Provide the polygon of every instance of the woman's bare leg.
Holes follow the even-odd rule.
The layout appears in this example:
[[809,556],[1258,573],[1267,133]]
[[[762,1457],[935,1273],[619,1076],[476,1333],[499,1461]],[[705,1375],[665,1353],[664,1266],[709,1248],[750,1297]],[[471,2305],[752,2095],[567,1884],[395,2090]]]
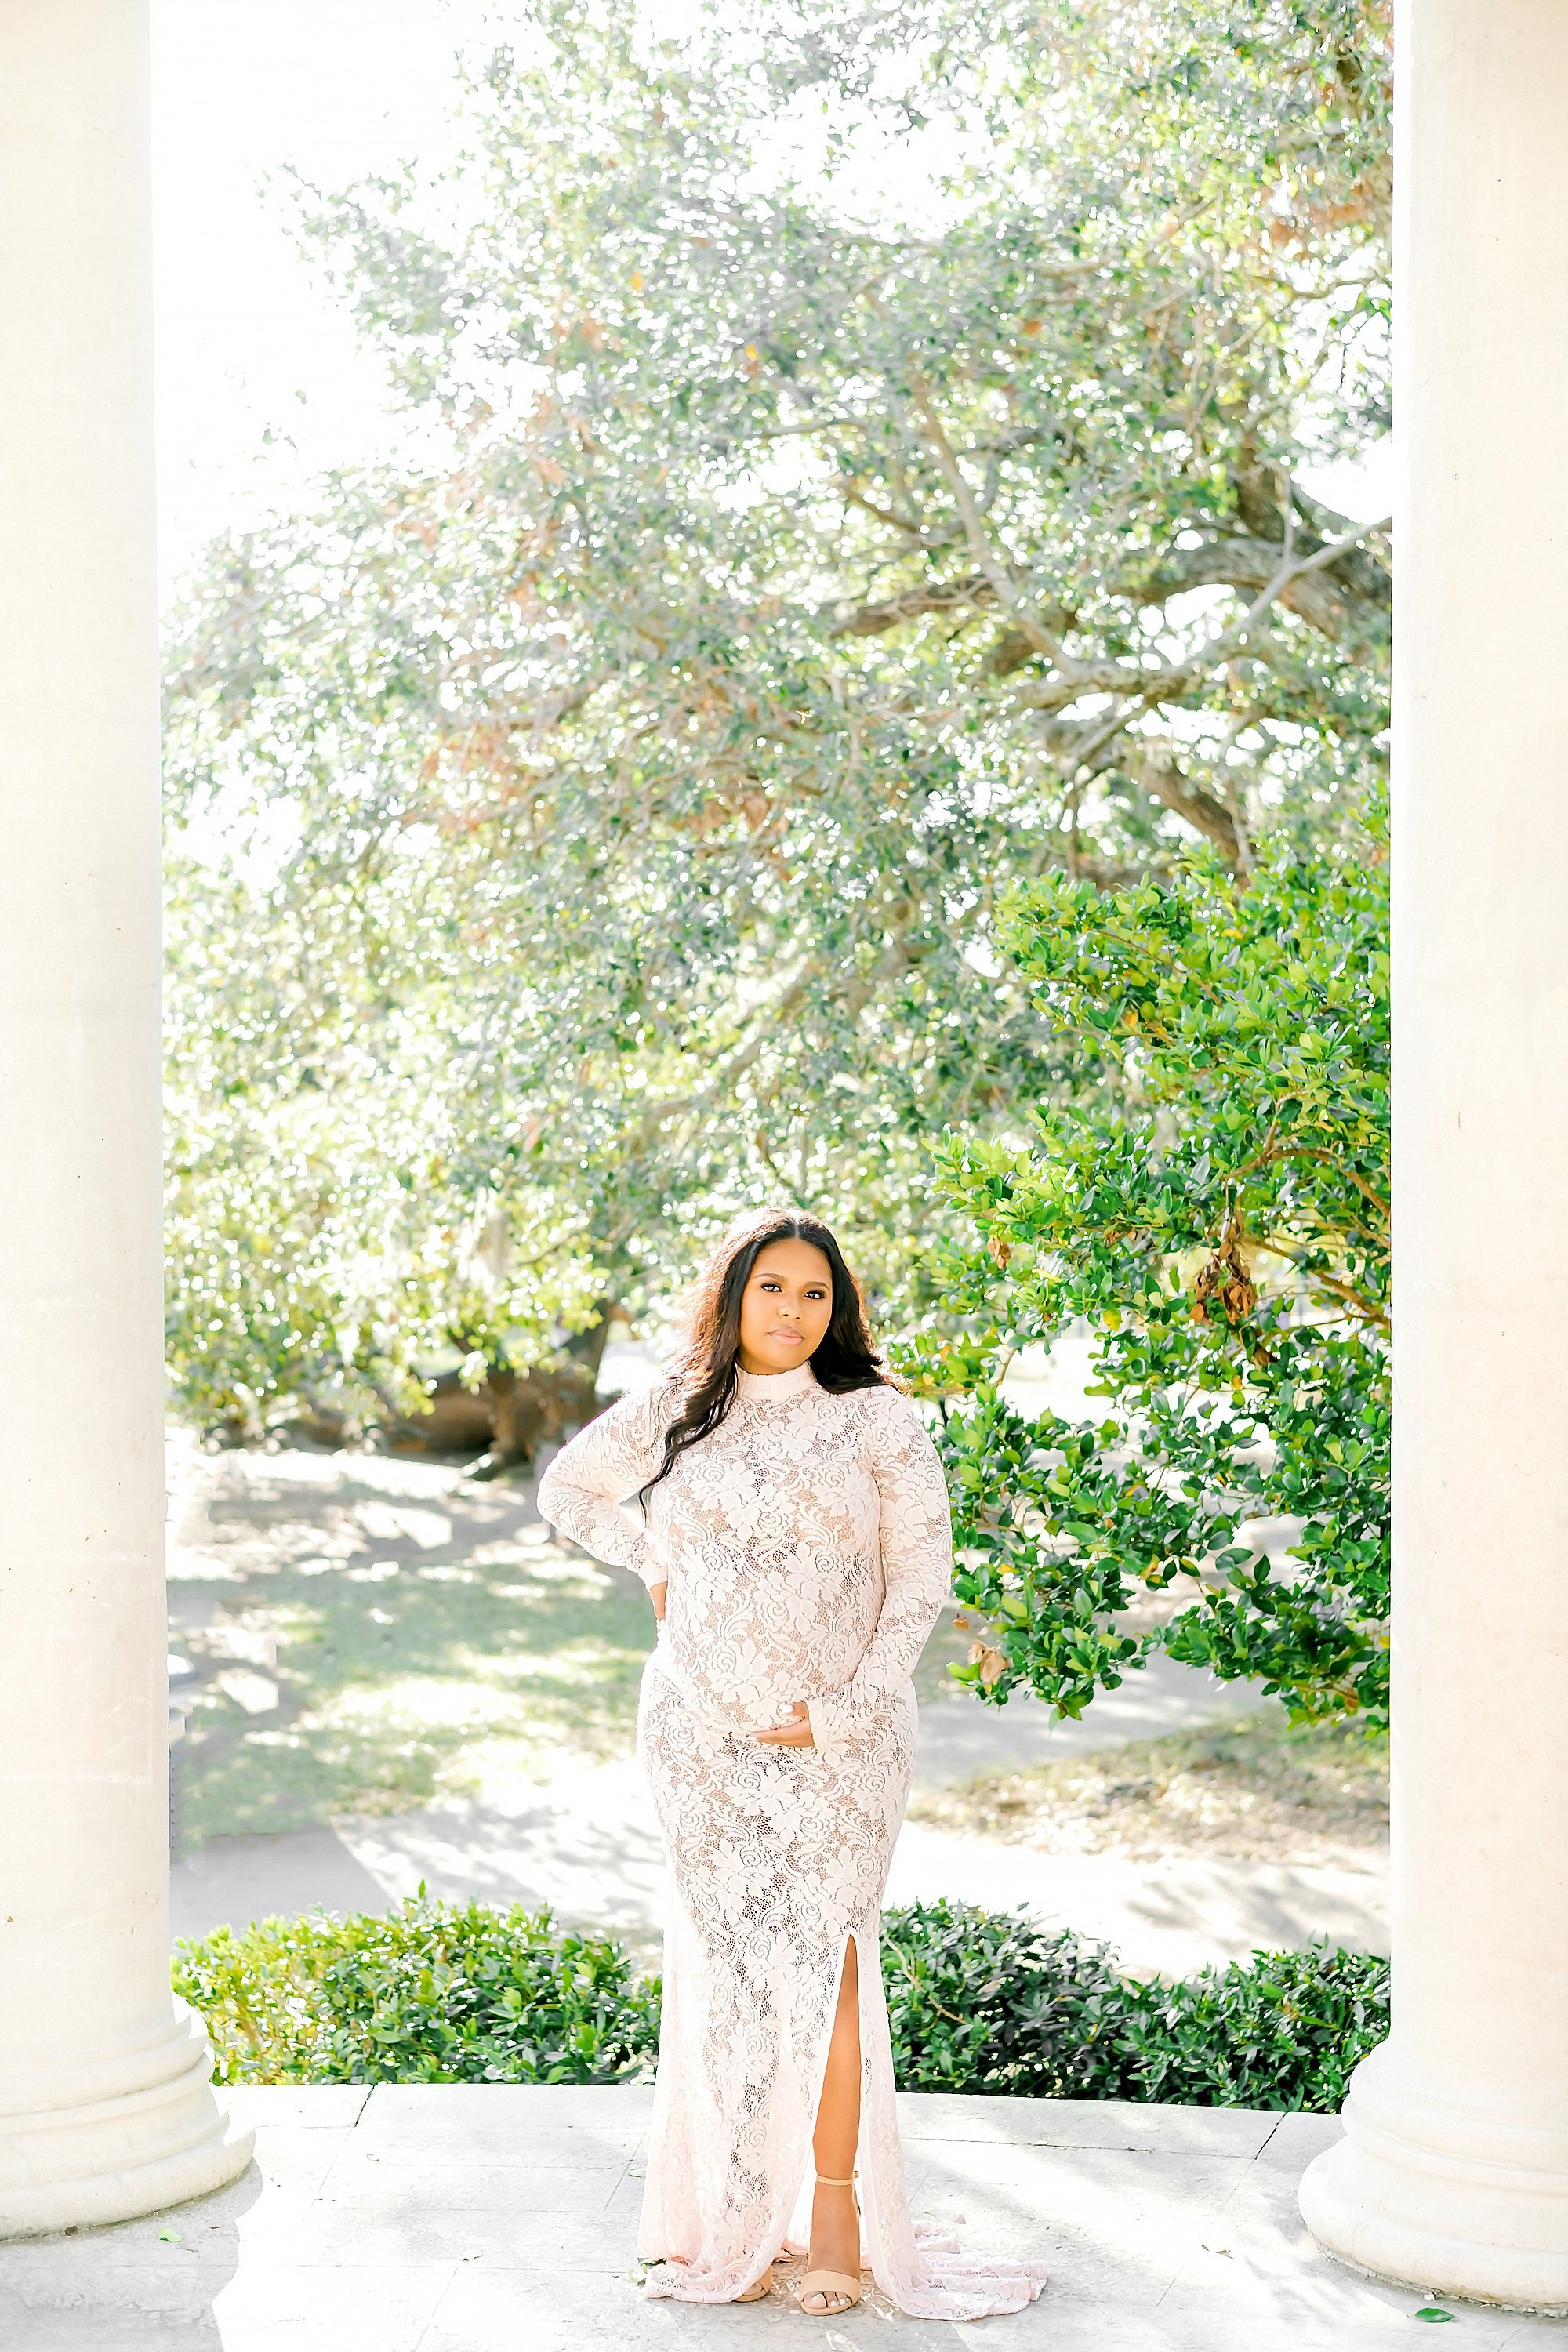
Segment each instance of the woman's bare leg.
[[[856,1941],[852,1937],[847,1943],[813,2145],[816,2174],[835,2180],[848,2180],[854,2171],[859,2134],[861,2063]],[[808,2268],[837,2271],[858,2278],[861,2270],[858,2222],[853,2187],[818,2187],[815,2189]],[[816,2315],[828,2315],[847,2306],[846,2298],[830,2291],[825,2295],[816,2292],[803,2299],[803,2307]]]

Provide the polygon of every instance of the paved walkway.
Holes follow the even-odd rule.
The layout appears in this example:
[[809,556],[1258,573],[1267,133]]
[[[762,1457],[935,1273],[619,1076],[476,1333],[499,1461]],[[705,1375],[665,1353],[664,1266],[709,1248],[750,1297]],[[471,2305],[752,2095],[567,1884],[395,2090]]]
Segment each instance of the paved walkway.
[[[1067,2102],[914,2096],[901,2100],[912,2201],[922,2216],[966,2219],[969,2242],[1044,2257],[1053,2278],[1026,2314],[965,2326],[906,2320],[875,2299],[839,2319],[807,2320],[781,2289],[761,2305],[704,2309],[642,2301],[632,2283],[648,2091],[499,2086],[344,2086],[231,2094],[258,2133],[258,2164],[228,2191],[159,2218],[100,2231],[0,2246],[0,2342],[17,2352],[741,2352],[752,2344],[835,2352],[936,2352],[970,2346],[1056,2352],[1374,2352],[1408,2341],[1422,2295],[1368,2284],[1331,2263],[1307,2239],[1295,2208],[1300,2170],[1340,2130],[1333,2118]],[[1568,2348],[1568,2324],[1457,2306],[1456,2347]]]
[[[525,1786],[510,1801],[471,1801],[280,1837],[214,1842],[174,1873],[174,1932],[202,1933],[217,1919],[293,1913],[312,1906],[380,1912],[423,1883],[437,1896],[550,1906],[563,1923],[600,1925],[640,1939],[658,1930],[665,1872],[656,1823],[634,1762],[579,1771],[565,1785]],[[1113,1943],[1131,1971],[1186,1976],[1211,1960],[1245,1957],[1255,1947],[1301,1946],[1321,1934],[1355,1948],[1386,1948],[1386,1872],[1182,1857],[1145,1863],[1114,1855],[1060,1856],[910,1823],[900,1836],[888,1895],[892,1903],[946,1896],[1004,1910],[1024,1903],[1040,1920]]]
[[[577,1765],[547,1780],[522,1780],[398,1815],[344,1817],[332,1826],[274,1835],[217,1839],[190,1854],[172,1874],[174,1933],[201,1936],[217,1925],[310,1908],[382,1912],[422,1885],[442,1897],[551,1907],[560,1919],[647,1937],[660,1920],[664,1867],[657,1824],[634,1759],[600,1766]],[[1130,1970],[1184,1976],[1209,1961],[1245,1957],[1256,1946],[1300,1946],[1321,1935],[1356,1948],[1386,1948],[1386,1863],[1341,1867],[1179,1857],[1140,1863],[1111,1854],[1054,1856],[1000,1841],[961,1836],[918,1822],[905,1826],[896,1853],[889,1899],[894,1903],[943,1896],[1004,1908],[1025,1903],[1038,1918],[1116,1945]],[[1159,1660],[1147,1674],[1098,1701],[1086,1722],[1053,1724],[1046,1708],[1026,1701],[991,1710],[962,1697],[921,1707],[921,1782],[935,1786],[999,1764],[1041,1760],[1147,1738],[1258,1705],[1258,1699]]]
[[[298,1818],[307,1793],[318,1826],[211,1837],[174,1871],[173,1927],[179,1937],[310,1908],[383,1911],[422,1884],[444,1897],[551,1907],[564,1923],[616,1928],[647,1946],[661,1916],[663,1863],[649,1801],[629,1755],[630,1702],[579,1745],[561,1706],[599,1685],[562,1677],[562,1660],[613,1632],[628,1677],[652,1626],[633,1580],[550,1540],[524,1486],[473,1486],[456,1466],[299,1451],[207,1456],[181,1433],[171,1439],[171,1593],[178,1633],[222,1702],[217,1767],[236,1826],[268,1818],[260,1797],[272,1788]],[[1318,1935],[1372,1948],[1385,1943],[1385,1865],[1257,1864],[1179,1856],[1136,1865],[1115,1854],[1058,1856],[918,1822],[905,1830],[894,1865],[893,1901],[946,1896],[1030,1911],[1117,1947],[1130,1969],[1180,1974],[1269,1945],[1303,1944]],[[1068,1724],[1027,1697],[984,1707],[922,1668],[919,1781],[927,1788],[1183,1730],[1263,1705],[1259,1685],[1222,1684],[1160,1657]],[[374,1750],[390,1768],[402,1743],[435,1736],[458,1787],[399,1811],[384,1789],[374,1811],[354,1792],[329,1813],[328,1749]],[[647,1351],[624,1350],[616,1381],[647,1372]],[[211,1748],[191,1755],[192,1787],[215,1769]],[[949,1627],[933,1637],[933,1659],[964,1647]],[[1290,1529],[1271,1525],[1258,1539],[1287,1541]],[[538,1648],[547,1621],[561,1653]],[[574,1616],[562,1600],[582,1586]]]

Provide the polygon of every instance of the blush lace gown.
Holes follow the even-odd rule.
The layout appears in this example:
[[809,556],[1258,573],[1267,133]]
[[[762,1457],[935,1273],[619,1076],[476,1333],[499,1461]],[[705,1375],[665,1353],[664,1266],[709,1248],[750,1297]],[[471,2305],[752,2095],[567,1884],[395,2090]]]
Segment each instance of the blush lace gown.
[[[911,2223],[905,2188],[879,1948],[879,1906],[915,1764],[917,1709],[910,1675],[950,1586],[951,1524],[943,1475],[915,1405],[889,1387],[830,1395],[805,1365],[773,1377],[738,1373],[738,1395],[719,1430],[684,1453],[651,1494],[642,1531],[618,1507],[656,1475],[679,1393],[669,1381],[618,1403],[585,1428],[551,1464],[538,1491],[542,1517],[597,1558],[668,1584],[667,1612],[643,1680],[637,1740],[672,1865],[661,2042],[641,2232],[650,2296],[727,2302],[760,2278],[784,2246],[805,2246],[813,2183],[811,2144],[847,1939],[858,1942],[862,2072],[859,2171],[864,2255],[882,2290],[910,2316],[960,2320],[1022,2309],[1046,2277],[1038,2266],[960,2252],[952,2238]],[[785,1719],[795,1700],[807,1701],[815,1746],[769,1748],[750,1735]]]

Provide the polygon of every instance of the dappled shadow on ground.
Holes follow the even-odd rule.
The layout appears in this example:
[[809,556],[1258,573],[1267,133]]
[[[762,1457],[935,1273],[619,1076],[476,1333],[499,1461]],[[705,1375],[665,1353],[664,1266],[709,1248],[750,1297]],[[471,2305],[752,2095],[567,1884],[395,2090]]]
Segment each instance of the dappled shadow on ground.
[[336,1827],[317,1827],[269,1834],[216,1838],[188,1849],[172,1866],[170,1889],[171,1933],[175,1939],[204,1937],[222,1923],[241,1928],[252,1919],[318,1909],[342,1914],[386,1911],[395,1899],[352,1850]]
[[916,1794],[910,1816],[952,1832],[1008,1840],[1058,1854],[1114,1853],[1145,1860],[1180,1853],[1237,1860],[1359,1865],[1384,1860],[1388,1840],[1388,1738],[1352,1723],[1292,1727],[1278,1705],[1265,1705],[1254,1713],[1178,1730],[1170,1736],[1053,1759],[1046,1745],[1037,1758]]
[[[655,1944],[663,1863],[647,1791],[631,1759],[638,1676],[655,1630],[640,1584],[552,1540],[525,1486],[468,1482],[459,1466],[302,1451],[207,1455],[177,1441],[170,1563],[174,1641],[202,1669],[202,1695],[185,1756],[185,1857],[174,1874],[176,1933],[309,1908],[382,1910],[424,1882],[434,1895],[528,1906]],[[960,1898],[1003,1909],[1016,1904],[1119,1946],[1129,1967],[1179,1974],[1265,1942],[1382,1941],[1384,1860],[1337,1851],[1347,1825],[1294,1800],[1313,1795],[1281,1723],[1214,1727],[1097,1759],[1091,1750],[1255,1699],[1163,1661],[1095,1703],[1082,1725],[1055,1725],[1037,1704],[980,1707],[942,1673],[968,1643],[946,1612],[921,1664],[922,1788],[895,1862],[891,1900]],[[1336,1868],[1300,1866],[1331,1827]]]
[[530,1487],[468,1484],[457,1468],[345,1454],[203,1454],[189,1442],[178,1447],[170,1551],[172,1636],[203,1675],[183,1760],[185,1841],[325,1823],[337,1814],[403,1811],[441,1796],[470,1793],[494,1773],[547,1772],[570,1755],[595,1760],[626,1753],[633,1737],[638,1678],[654,1631],[640,1584],[555,1543],[536,1517]]
[[[905,2319],[876,2293],[843,2324],[812,2329],[780,2283],[764,2303],[743,2310],[644,2301],[633,2285],[653,2092],[639,2086],[380,2084],[257,2088],[227,2093],[239,2123],[257,2128],[257,2166],[233,2189],[163,2218],[80,2236],[0,2247],[0,2340],[37,2352],[204,2352],[288,2345],[299,2352],[503,2352],[576,2347],[652,2352],[689,2345],[723,2352],[754,2340],[927,2352],[962,2341],[1082,2352],[1370,2352],[1408,2328],[1425,2296],[1363,2279],[1330,2261],[1305,2233],[1297,2200],[1302,2169],[1342,2129],[1332,2116],[906,2094],[898,2102],[916,2218],[950,2225],[966,2246],[1046,2263],[1050,2280],[1036,2305],[980,2328]],[[1521,2352],[1568,2344],[1568,2324],[1458,2305],[1458,2342]]]

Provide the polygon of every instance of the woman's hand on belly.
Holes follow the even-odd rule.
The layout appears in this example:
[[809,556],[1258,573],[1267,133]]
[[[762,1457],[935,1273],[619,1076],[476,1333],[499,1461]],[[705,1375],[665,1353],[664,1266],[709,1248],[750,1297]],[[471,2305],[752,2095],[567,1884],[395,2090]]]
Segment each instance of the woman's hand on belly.
[[666,1617],[668,1580],[647,1587],[649,1600],[657,1621],[662,1622]]
[[762,1743],[795,1747],[814,1747],[815,1743],[806,1705],[798,1701],[794,1703],[792,1710],[795,1720],[787,1725],[756,1732],[753,1736]]

